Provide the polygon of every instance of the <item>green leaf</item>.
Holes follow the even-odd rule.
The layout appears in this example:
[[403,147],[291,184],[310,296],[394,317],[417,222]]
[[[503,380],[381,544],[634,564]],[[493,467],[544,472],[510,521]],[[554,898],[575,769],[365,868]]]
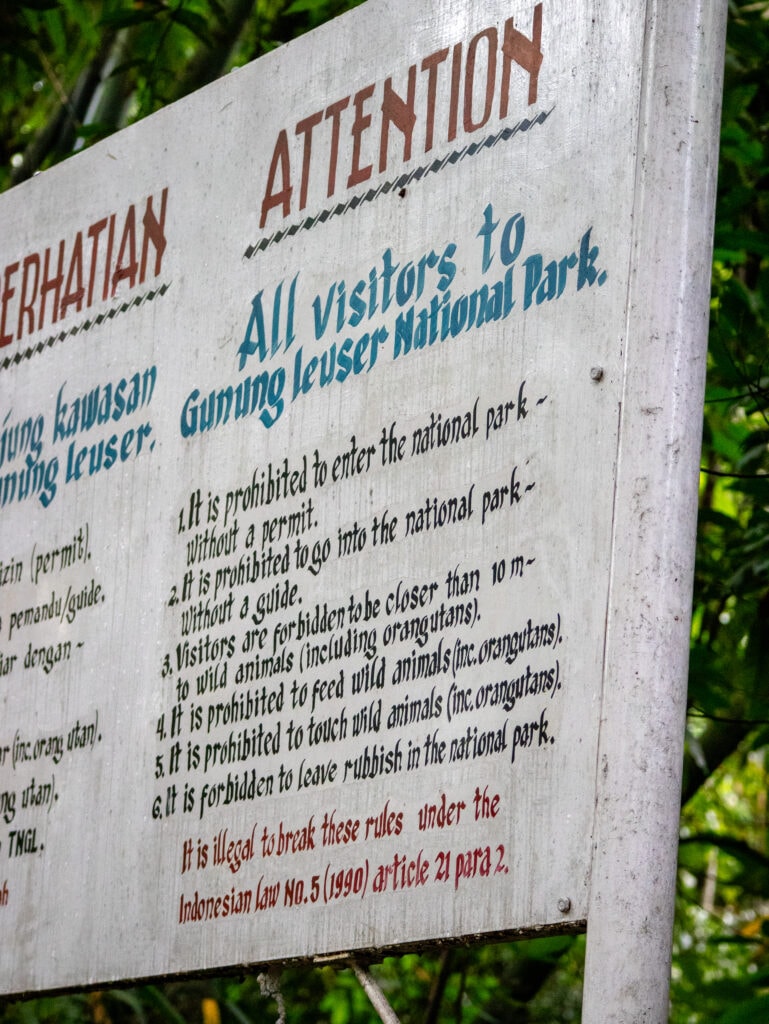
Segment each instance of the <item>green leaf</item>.
[[59,10],[46,10],[43,15],[43,22],[56,50],[63,55],[67,53],[67,42],[66,35],[60,12]]
[[179,7],[172,12],[170,17],[173,22],[182,25],[190,31],[198,38],[207,45],[211,45],[211,37],[207,21],[200,15],[183,7]]
[[146,987],[145,991],[149,999],[156,1007],[160,1013],[163,1020],[176,1024],[186,1024],[184,1017],[176,1010],[166,996],[158,986],[152,985]]
[[760,1022],[769,1020],[769,996],[760,996],[746,1001],[731,1009],[718,1018],[716,1024],[760,1024]]
[[100,20],[101,25],[115,29],[124,28],[148,23],[154,21],[157,17],[157,10],[150,6],[140,8],[120,9],[105,13]]
[[324,8],[325,4],[324,0],[294,0],[285,10],[285,14],[290,15],[298,13],[302,13],[311,12],[315,13]]
[[769,256],[769,235],[761,231],[741,229],[719,229],[715,235],[715,246],[720,249],[728,249],[748,252],[762,256]]

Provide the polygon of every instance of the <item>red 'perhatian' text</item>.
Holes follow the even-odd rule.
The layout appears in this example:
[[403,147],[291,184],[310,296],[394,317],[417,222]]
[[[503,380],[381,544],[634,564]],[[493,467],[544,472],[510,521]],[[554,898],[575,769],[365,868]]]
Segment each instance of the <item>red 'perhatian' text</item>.
[[97,303],[113,298],[121,284],[131,289],[160,274],[166,244],[165,227],[168,191],[166,186],[158,198],[146,197],[143,213],[133,202],[120,218],[117,213],[110,213],[55,245],[30,253],[5,265],[0,282],[0,348],[62,320],[72,309],[79,313]]

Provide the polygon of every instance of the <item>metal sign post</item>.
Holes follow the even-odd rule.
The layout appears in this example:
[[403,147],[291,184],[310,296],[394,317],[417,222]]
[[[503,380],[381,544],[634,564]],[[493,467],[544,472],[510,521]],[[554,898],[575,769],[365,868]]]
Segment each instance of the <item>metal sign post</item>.
[[719,123],[726,12],[724,5],[697,2],[679,5],[649,3],[645,39],[645,70],[640,102],[632,260],[625,339],[625,374],[617,474],[612,585],[607,612],[606,667],[596,793],[596,813],[583,1010],[584,1022],[667,1021],[686,695],[701,422],[707,347],[710,268],[717,168],[715,137]]

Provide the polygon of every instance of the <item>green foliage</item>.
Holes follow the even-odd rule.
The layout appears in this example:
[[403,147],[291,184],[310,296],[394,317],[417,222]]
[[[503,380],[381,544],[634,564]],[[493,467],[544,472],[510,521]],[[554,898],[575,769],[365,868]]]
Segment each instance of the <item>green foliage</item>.
[[674,1023],[735,1022],[767,1020],[769,983],[769,868],[766,800],[769,732],[769,369],[767,362],[769,330],[769,99],[765,87],[765,71],[769,57],[769,4],[740,2],[730,5],[716,223],[708,381],[703,432],[703,467],[689,691],[691,710],[680,858],[681,883],[672,991]]
[[[703,467],[690,670],[690,704],[671,1011],[672,1024],[738,1024],[769,1019],[769,484],[769,92],[769,0],[730,0],[714,264],[709,369],[703,432]],[[0,190],[349,8],[355,0],[35,0],[3,0],[0,11]],[[584,939],[560,938],[388,958],[370,970],[404,1024],[563,1023],[579,1019]],[[284,1021],[288,1024],[368,1024],[378,1019],[352,971],[327,966],[284,970],[278,991],[273,978],[217,978],[0,1005],[2,1024],[116,1024],[194,1021],[210,1024]]]
[[0,93],[0,191],[68,156],[71,152],[140,119],[248,61],[358,4],[358,0],[169,0],[5,0],[0,7],[0,80],[8,84]]

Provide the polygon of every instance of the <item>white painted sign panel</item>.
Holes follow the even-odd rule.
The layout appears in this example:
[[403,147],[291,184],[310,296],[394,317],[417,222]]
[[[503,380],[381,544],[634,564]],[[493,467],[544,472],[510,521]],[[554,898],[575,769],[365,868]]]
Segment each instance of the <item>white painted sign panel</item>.
[[21,992],[530,928],[583,928],[588,917],[608,621],[611,617],[615,502],[635,251],[646,3],[372,3],[282,49],[0,198],[0,558],[0,932],[0,990]]

